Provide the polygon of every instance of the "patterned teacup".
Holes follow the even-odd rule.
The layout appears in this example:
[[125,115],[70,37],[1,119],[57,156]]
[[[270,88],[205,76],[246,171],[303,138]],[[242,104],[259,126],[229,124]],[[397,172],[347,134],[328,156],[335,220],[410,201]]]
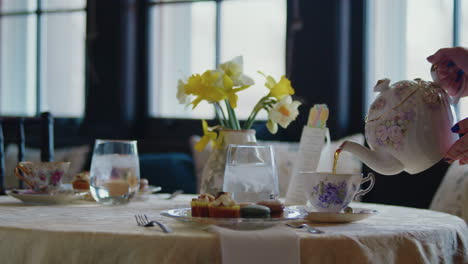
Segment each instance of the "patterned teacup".
[[16,177],[25,182],[35,191],[48,193],[60,189],[61,185],[61,181],[63,177],[67,172],[70,166],[70,162],[20,162],[15,169],[15,173]]
[[[350,202],[358,196],[368,193],[373,188],[375,181],[374,174],[370,173],[364,179],[362,174],[339,174],[316,172],[301,172],[305,178],[306,184],[306,196],[310,204],[319,212],[339,212],[348,206]],[[370,180],[369,186],[365,189],[361,190],[361,184]]]

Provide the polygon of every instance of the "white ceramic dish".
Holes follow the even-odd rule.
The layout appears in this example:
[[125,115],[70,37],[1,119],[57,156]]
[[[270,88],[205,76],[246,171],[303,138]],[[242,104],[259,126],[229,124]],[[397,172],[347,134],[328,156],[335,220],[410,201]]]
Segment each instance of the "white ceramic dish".
[[353,208],[353,212],[324,212],[310,211],[305,215],[305,219],[312,222],[329,223],[348,223],[362,220],[372,216],[379,212],[375,210],[366,209],[362,208]]
[[87,192],[78,192],[71,190],[60,190],[56,192],[52,193],[37,193],[30,190],[14,189],[12,190],[7,190],[6,193],[8,195],[29,204],[67,204],[81,199]]
[[229,228],[234,229],[258,229],[267,228],[276,225],[280,224],[284,224],[290,221],[302,220],[307,213],[304,208],[304,206],[289,206],[284,209],[283,217],[274,218],[222,218],[200,217],[191,217],[191,208],[183,208],[167,210],[161,212],[161,215],[168,217],[174,218],[180,221],[187,222],[203,224],[210,224]]
[[162,187],[158,186],[154,186],[150,185],[146,190],[137,192],[134,198],[134,200],[146,200],[148,199],[150,194],[156,193],[162,190]]

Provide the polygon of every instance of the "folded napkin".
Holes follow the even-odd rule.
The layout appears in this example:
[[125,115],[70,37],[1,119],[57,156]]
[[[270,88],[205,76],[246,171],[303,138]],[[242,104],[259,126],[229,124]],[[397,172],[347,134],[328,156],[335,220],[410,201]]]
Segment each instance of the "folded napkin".
[[268,229],[258,230],[234,230],[213,226],[211,230],[219,234],[221,243],[222,263],[225,264],[253,264],[264,263],[273,264],[278,263],[285,264],[283,263],[293,264],[300,263],[300,243],[299,238],[295,232],[285,227],[277,226]]

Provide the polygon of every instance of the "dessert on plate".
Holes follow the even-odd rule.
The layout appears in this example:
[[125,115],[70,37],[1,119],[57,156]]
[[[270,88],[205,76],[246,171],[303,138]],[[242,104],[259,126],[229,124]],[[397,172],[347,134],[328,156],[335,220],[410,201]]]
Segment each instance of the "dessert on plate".
[[240,206],[231,198],[231,193],[227,192],[219,192],[213,201],[209,203],[209,217],[222,218],[236,218],[240,217]]
[[257,201],[257,205],[260,205],[268,207],[270,209],[270,213],[271,217],[281,217],[283,214],[284,208],[284,204],[280,202],[282,201],[276,200],[267,200],[258,202]]
[[240,213],[241,217],[246,218],[269,218],[270,216],[270,208],[266,206],[255,204],[251,204],[253,205],[247,205],[241,208],[240,209]]
[[89,173],[88,171],[84,171],[75,175],[73,180],[72,183],[73,189],[78,190],[82,190],[89,191],[90,186],[89,179]]
[[209,217],[209,206],[210,202],[214,201],[215,197],[209,194],[201,194],[196,198],[192,199],[191,204],[191,208],[192,216],[195,217]]

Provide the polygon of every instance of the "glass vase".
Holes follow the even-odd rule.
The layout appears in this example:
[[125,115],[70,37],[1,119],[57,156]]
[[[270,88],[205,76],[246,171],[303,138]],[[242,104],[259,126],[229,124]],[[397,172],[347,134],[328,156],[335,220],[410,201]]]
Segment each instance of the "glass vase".
[[229,144],[244,145],[249,145],[256,144],[255,130],[250,129],[248,130],[224,130],[220,131],[220,144],[216,147],[214,147],[203,170],[200,188],[200,193],[208,193],[214,195],[222,191],[224,180],[224,175],[226,163],[227,149]]

